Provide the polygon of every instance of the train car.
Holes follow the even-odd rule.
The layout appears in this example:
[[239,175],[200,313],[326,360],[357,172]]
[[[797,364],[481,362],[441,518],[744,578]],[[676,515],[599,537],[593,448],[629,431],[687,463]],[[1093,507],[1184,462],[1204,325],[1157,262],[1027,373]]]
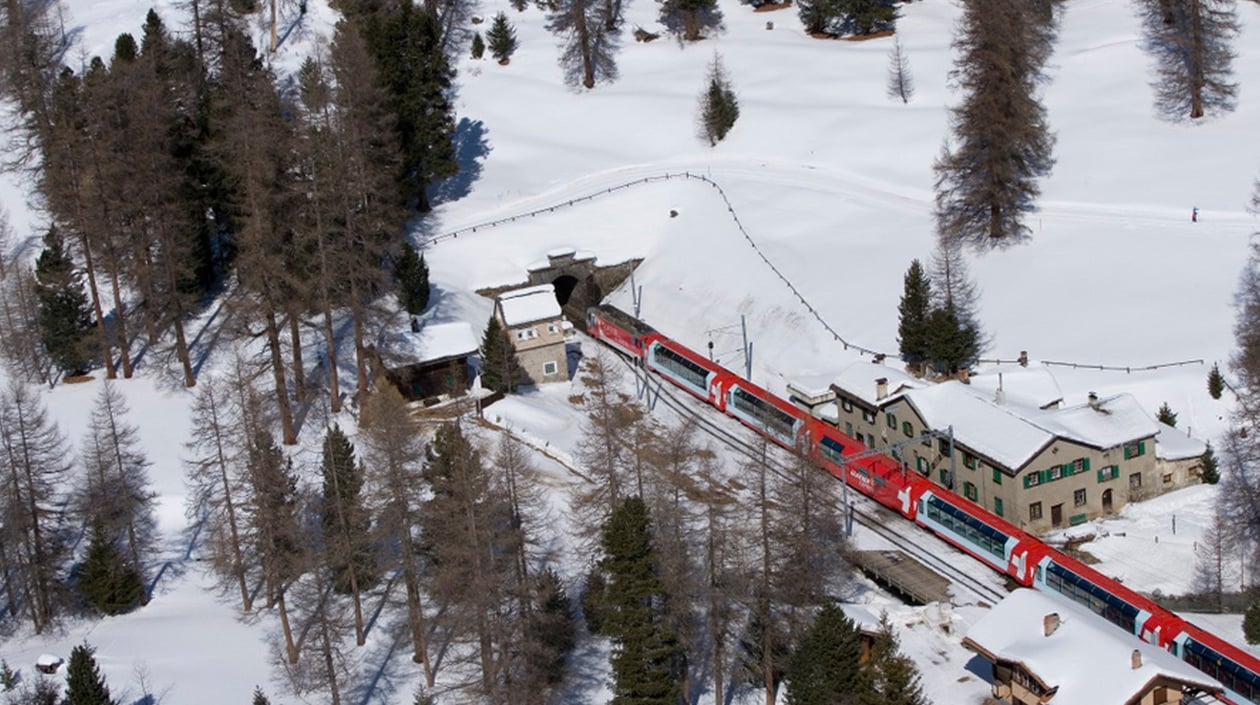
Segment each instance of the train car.
[[734,379],[724,391],[726,412],[752,428],[766,435],[772,440],[789,449],[798,449],[800,440],[804,440],[807,421],[813,419],[797,407],[783,400],[764,389],[738,378]]
[[721,410],[725,409],[725,390],[739,378],[715,362],[693,352],[685,346],[666,338],[649,335],[644,345],[643,357],[647,368],[666,378],[679,387]]
[[589,308],[587,312],[587,333],[632,358],[643,358],[644,348],[651,338],[661,336],[655,330],[641,321],[610,305],[603,305]]
[[1228,698],[1233,702],[1243,702],[1260,703],[1260,659],[1183,619],[1177,633],[1171,636],[1170,652],[1195,668],[1220,681],[1226,688]]
[[919,496],[915,521],[999,572],[1007,574],[1018,583],[1027,586],[1033,582],[1037,567],[1047,552],[1043,544],[1013,525],[950,492],[931,486]]
[[904,475],[899,465],[890,462],[882,456],[868,457],[849,462],[847,457],[857,455],[866,450],[860,442],[822,420],[811,417],[807,425],[813,456],[820,465],[838,479],[845,482],[863,494],[890,508],[900,511],[898,492],[904,484]]
[[1167,647],[1172,634],[1181,620],[1149,599],[1092,569],[1077,560],[1053,550],[1047,550],[1046,556],[1039,561],[1032,587],[1048,592],[1061,595],[1088,608],[1119,627],[1150,643]]

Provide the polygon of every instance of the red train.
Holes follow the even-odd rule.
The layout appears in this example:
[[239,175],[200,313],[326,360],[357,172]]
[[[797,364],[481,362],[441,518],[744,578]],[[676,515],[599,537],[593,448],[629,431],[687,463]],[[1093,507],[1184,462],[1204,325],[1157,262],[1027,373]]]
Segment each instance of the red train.
[[640,362],[648,369],[783,446],[804,451],[836,477],[1007,576],[1020,585],[1057,593],[1082,605],[1147,642],[1159,645],[1224,684],[1232,701],[1260,704],[1260,659],[1163,608],[1146,597],[1055,549],[978,505],[935,484],[888,456],[873,456],[841,464],[841,459],[861,453],[866,448],[857,440],[664,335],[612,306],[589,308],[587,333]]

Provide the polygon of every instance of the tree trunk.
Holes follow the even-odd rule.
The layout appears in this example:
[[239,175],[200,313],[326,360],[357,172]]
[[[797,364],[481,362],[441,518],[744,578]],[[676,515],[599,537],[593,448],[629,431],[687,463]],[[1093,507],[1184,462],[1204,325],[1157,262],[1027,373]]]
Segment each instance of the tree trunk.
[[[97,284],[94,263],[87,235],[80,233],[80,241],[84,256],[85,267],[94,314],[96,318],[96,326],[99,342],[100,353],[106,370],[106,379],[116,379],[117,375],[109,343],[99,291]],[[130,373],[125,376],[130,377]]]
[[364,342],[363,312],[352,284],[352,297],[356,297],[352,305],[353,331],[356,356],[357,394],[361,404],[367,398],[369,383],[366,355],[366,348]]
[[1204,116],[1203,97],[1204,79],[1204,55],[1205,51],[1201,0],[1189,0],[1189,7],[1191,26],[1189,79],[1191,94],[1191,102],[1190,119],[1197,119]]
[[296,400],[300,403],[304,403],[306,399],[306,382],[305,378],[299,316],[296,311],[290,310],[288,315],[289,321],[289,330],[291,342],[293,375]]
[[268,306],[265,316],[267,337],[270,350],[271,363],[273,374],[282,430],[282,442],[286,445],[296,445],[296,435],[291,406],[288,395],[277,320],[274,310]]
[[299,653],[294,640],[286,605],[284,589],[279,589],[277,593],[276,601],[285,642],[286,653],[289,664],[294,665],[298,663]]
[[330,399],[330,410],[334,413],[339,413],[341,409],[341,404],[338,373],[338,362],[335,333],[330,305],[326,300],[324,304],[324,329],[326,345],[327,365],[327,371]]
[[115,308],[116,323],[118,331],[121,362],[124,379],[132,378],[133,370],[129,350],[129,335],[127,330],[125,309],[121,298],[120,267],[111,255],[110,259],[109,274],[111,281],[112,296]]

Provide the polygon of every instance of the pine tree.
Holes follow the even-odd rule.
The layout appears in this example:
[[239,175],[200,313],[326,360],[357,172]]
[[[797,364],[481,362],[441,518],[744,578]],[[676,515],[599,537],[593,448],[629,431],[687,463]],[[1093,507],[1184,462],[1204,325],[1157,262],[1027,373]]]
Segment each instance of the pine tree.
[[844,0],[798,0],[798,14],[804,26],[805,32],[812,36],[833,35],[838,31],[835,26],[837,21],[841,14],[841,5]]
[[92,322],[87,299],[72,261],[59,231],[53,226],[44,237],[44,249],[38,257],[35,270],[37,283],[36,292],[39,303],[39,321],[42,339],[51,360],[68,375],[79,374],[88,368],[86,341]]
[[858,694],[860,685],[859,664],[861,653],[859,634],[855,626],[835,603],[827,603],[819,612],[812,626],[799,641],[789,662],[786,678],[788,705],[830,705],[843,702]]
[[496,317],[492,316],[487,323],[480,350],[481,362],[481,383],[483,388],[497,392],[514,393],[518,385],[526,381],[514,348],[507,334]]
[[140,604],[145,592],[141,577],[106,535],[99,522],[95,522],[91,528],[87,553],[80,567],[78,588],[86,603],[93,609],[105,615],[116,615],[129,611]]
[[1210,396],[1214,399],[1220,400],[1224,390],[1224,379],[1217,363],[1214,363],[1208,375],[1207,385]]
[[1207,442],[1204,453],[1200,456],[1199,474],[1200,480],[1206,484],[1217,484],[1220,480],[1219,465],[1213,449],[1211,443]]
[[534,592],[535,609],[531,614],[528,629],[532,646],[530,670],[542,685],[555,686],[563,680],[566,658],[576,645],[575,621],[570,611],[568,596],[558,575],[548,567],[537,576]]
[[1232,45],[1240,30],[1236,9],[1236,0],[1144,0],[1139,4],[1146,27],[1148,48],[1155,54],[1159,79],[1155,84],[1157,110],[1168,119],[1201,118],[1210,113],[1231,112],[1235,108],[1238,85],[1233,79],[1232,62],[1236,55]]
[[716,0],[665,0],[662,4],[660,12],[661,22],[670,32],[680,37],[685,41],[698,41],[704,37],[706,30],[716,30],[722,26],[722,14]]
[[360,594],[375,584],[377,577],[371,539],[371,517],[364,505],[362,491],[364,480],[364,468],[356,461],[354,447],[338,426],[333,424],[325,436],[322,459],[323,493],[321,524],[327,548],[328,567],[332,570],[334,588],[338,592],[351,595],[355,605],[357,643],[364,644]]
[[954,46],[959,57],[952,77],[966,93],[961,104],[951,111],[952,144],[948,141],[934,167],[936,175],[936,229],[941,240],[983,249],[1013,245],[1029,238],[1030,231],[1022,217],[1033,209],[1040,190],[1035,180],[1050,173],[1054,140],[1047,124],[1045,107],[1035,97],[1040,71],[1049,51],[1039,36],[1041,26],[1032,9],[1023,3],[1000,0],[966,0]]
[[928,320],[931,310],[932,295],[931,284],[919,260],[914,259],[903,278],[903,293],[898,307],[899,315],[898,335],[901,358],[916,369],[928,357]]
[[898,639],[885,611],[879,619],[879,632],[873,643],[868,661],[863,666],[861,673],[863,684],[860,700],[861,705],[927,705],[928,701],[922,691],[919,673],[914,661],[900,652]]
[[1257,600],[1248,607],[1244,614],[1242,627],[1245,639],[1248,644],[1255,645],[1260,644],[1260,600]]
[[394,274],[398,296],[405,310],[412,315],[421,314],[427,305],[430,292],[428,267],[423,258],[409,242],[403,242],[400,252],[394,264]]
[[618,74],[615,58],[617,14],[619,3],[607,2],[600,0],[553,0],[550,4],[552,11],[548,18],[548,30],[566,36],[565,47],[560,58],[567,84],[592,89],[597,83],[615,81]]
[[899,38],[895,38],[893,49],[890,53],[887,94],[891,98],[899,98],[906,104],[914,95],[914,84],[908,60]]
[[701,97],[700,118],[701,135],[713,146],[724,138],[732,128],[739,115],[738,101],[721,61],[721,56],[715,53],[707,74],[707,87]]
[[9,692],[15,689],[18,683],[19,677],[16,671],[13,670],[6,660],[0,659],[0,691]]
[[1157,415],[1157,420],[1161,423],[1165,424],[1169,426],[1175,427],[1177,423],[1177,414],[1169,406],[1167,402],[1164,402],[1158,410]]
[[109,689],[94,658],[95,649],[85,643],[72,649],[67,668],[65,705],[117,705],[117,702],[111,699]]
[[895,27],[898,12],[895,0],[838,0],[840,15],[839,30],[841,34],[865,36],[878,32],[892,31]]
[[941,375],[953,375],[973,364],[979,355],[978,338],[977,332],[964,321],[949,306],[938,306],[933,308],[928,317],[926,328],[927,363]]
[[253,694],[252,705],[270,705],[270,701],[266,696],[260,686],[256,686]]
[[515,30],[509,22],[504,12],[498,12],[494,18],[486,36],[488,47],[492,56],[502,64],[507,64],[518,46]]
[[471,57],[474,59],[482,59],[486,48],[484,41],[480,32],[476,31],[473,36],[471,48]]
[[608,576],[607,599],[607,632],[615,645],[611,659],[613,678],[613,705],[675,705],[681,694],[680,682],[683,654],[676,635],[667,626],[662,610],[667,599],[655,570],[657,559],[653,545],[651,523],[646,504],[637,496],[624,501],[605,524],[601,543],[604,555],[598,566]]

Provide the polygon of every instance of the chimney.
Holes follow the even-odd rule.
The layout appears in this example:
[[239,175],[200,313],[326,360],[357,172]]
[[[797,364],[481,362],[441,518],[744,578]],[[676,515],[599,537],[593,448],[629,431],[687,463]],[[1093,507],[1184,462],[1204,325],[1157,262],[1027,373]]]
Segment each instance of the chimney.
[[1142,667],[1142,659],[1141,652],[1137,649],[1133,649],[1131,656],[1131,668],[1135,670]]
[[881,400],[888,396],[888,381],[886,377],[882,377],[875,380],[876,388],[876,401]]
[[1003,385],[1002,374],[998,373],[998,385],[995,394],[995,404],[1000,405],[1004,404],[1005,400],[1005,394]]
[[1059,614],[1057,612],[1047,614],[1043,619],[1043,627],[1044,635],[1047,637],[1051,636],[1057,629],[1060,625],[1061,621]]
[[1096,392],[1090,391],[1088,394],[1088,403],[1091,408],[1098,409],[1098,404],[1099,398]]
[[1018,361],[1021,367],[1028,367],[1028,355],[1026,350],[1021,350],[1019,356]]
[[873,362],[876,364],[883,364],[885,360],[886,356],[884,353],[878,353],[873,356]]

